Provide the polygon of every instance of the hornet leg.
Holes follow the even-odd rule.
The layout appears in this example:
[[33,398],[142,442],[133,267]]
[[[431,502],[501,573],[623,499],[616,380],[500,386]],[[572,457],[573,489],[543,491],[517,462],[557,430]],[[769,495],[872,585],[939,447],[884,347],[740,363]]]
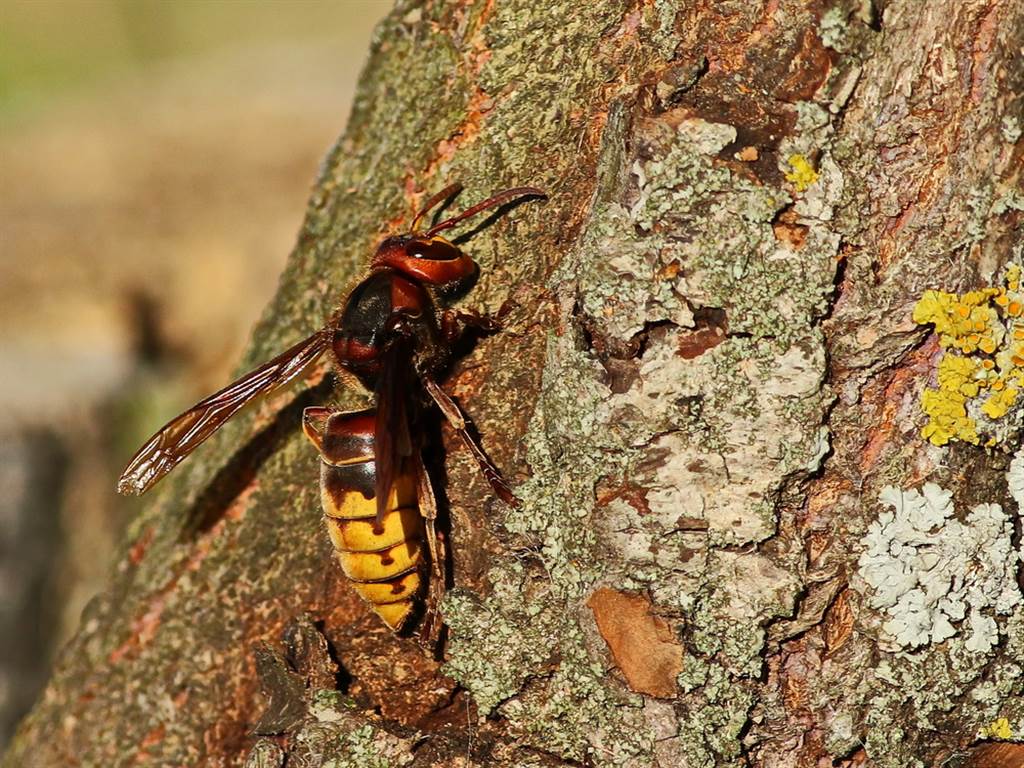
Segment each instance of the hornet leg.
[[442,336],[447,342],[453,342],[459,339],[469,328],[486,335],[501,330],[503,321],[514,305],[512,301],[507,301],[498,311],[496,315],[484,315],[474,311],[447,310],[441,314],[440,325]]
[[497,468],[490,460],[479,443],[467,430],[465,418],[458,406],[444,390],[432,379],[425,377],[423,383],[428,393],[470,451],[495,494],[507,504],[513,507],[520,507],[519,502]]

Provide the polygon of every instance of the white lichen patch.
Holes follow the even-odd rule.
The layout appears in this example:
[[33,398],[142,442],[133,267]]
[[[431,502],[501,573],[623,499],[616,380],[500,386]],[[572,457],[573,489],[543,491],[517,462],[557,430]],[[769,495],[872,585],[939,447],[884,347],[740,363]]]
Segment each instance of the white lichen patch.
[[1010,465],[1007,475],[1007,480],[1009,491],[1017,506],[1018,515],[1024,514],[1024,447],[1018,449]]
[[999,504],[978,504],[968,512],[963,522],[956,518],[951,493],[930,482],[921,489],[904,491],[889,485],[880,493],[880,500],[889,507],[868,530],[865,549],[858,562],[858,574],[871,589],[869,606],[883,613],[882,631],[899,649],[913,649],[960,635],[968,652],[987,653],[1000,638],[995,616],[1008,614],[1023,600],[1015,576],[1020,555],[1011,544],[1012,522]]

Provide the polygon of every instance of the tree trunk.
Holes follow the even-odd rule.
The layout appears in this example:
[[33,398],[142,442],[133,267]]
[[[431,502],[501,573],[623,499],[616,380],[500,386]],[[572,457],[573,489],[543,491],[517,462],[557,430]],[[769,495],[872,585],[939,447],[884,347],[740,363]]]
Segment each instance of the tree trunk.
[[480,340],[444,382],[475,420],[488,451],[514,485],[523,509],[496,504],[466,451],[445,431],[445,482],[455,586],[442,605],[448,632],[440,664],[413,640],[393,637],[346,586],[321,528],[315,456],[298,431],[300,408],[314,402],[359,403],[320,369],[302,394],[279,395],[227,427],[175,474],[132,528],[109,587],[88,609],[47,690],[11,746],[6,765],[386,765],[603,766],[1020,765],[1024,723],[1024,604],[1020,590],[1020,525],[1006,470],[1019,438],[1019,410],[974,420],[988,445],[924,438],[923,400],[945,349],[912,309],[928,288],[953,293],[1002,284],[1005,263],[1020,256],[1024,2],[967,0],[813,3],[532,2],[480,0],[400,4],[379,29],[347,132],[327,158],[294,253],[241,368],[250,367],[320,326],[383,235],[400,230],[423,195],[460,179],[467,205],[502,187],[532,183],[550,194],[476,230],[464,246],[482,266],[482,278],[463,305],[490,313],[509,302],[503,331]]

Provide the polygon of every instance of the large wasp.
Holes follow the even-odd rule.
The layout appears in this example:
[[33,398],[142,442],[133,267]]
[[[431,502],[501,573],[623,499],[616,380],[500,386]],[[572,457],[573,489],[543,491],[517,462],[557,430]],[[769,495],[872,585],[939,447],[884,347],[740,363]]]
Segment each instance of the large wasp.
[[376,250],[367,276],[354,288],[325,327],[173,419],[148,440],[129,462],[117,485],[122,494],[143,494],[250,401],[289,383],[330,348],[338,369],[354,376],[374,397],[374,407],[346,413],[330,407],[308,407],[303,412],[303,431],[320,453],[321,500],[327,528],[343,571],[358,592],[389,627],[398,632],[408,620],[423,592],[428,556],[432,567],[430,604],[435,604],[444,586],[444,554],[435,529],[437,505],[423,458],[422,410],[432,400],[468,448],[496,495],[511,506],[518,501],[470,432],[460,409],[435,380],[450,360],[453,345],[467,327],[493,328],[489,318],[444,308],[446,298],[464,294],[474,283],[479,271],[477,263],[440,233],[479,213],[520,198],[544,196],[537,188],[521,187],[505,190],[421,232],[418,225],[430,210],[460,193],[462,186],[454,183],[428,199],[416,214],[408,233],[386,238]]

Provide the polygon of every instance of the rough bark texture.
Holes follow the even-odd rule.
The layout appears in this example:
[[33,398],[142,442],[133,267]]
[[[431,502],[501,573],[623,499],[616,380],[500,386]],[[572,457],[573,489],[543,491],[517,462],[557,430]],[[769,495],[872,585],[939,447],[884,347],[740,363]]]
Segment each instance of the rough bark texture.
[[[322,322],[382,235],[399,228],[422,195],[459,178],[469,203],[502,186],[529,183],[549,190],[548,202],[522,206],[466,241],[484,276],[465,304],[487,312],[513,301],[504,331],[483,340],[456,367],[446,385],[466,406],[525,505],[515,513],[493,502],[465,452],[451,440],[445,463],[456,589],[443,604],[449,630],[443,666],[375,622],[341,578],[320,525],[314,456],[297,431],[300,407],[332,393],[312,375],[308,393],[281,395],[227,428],[174,477],[135,524],[108,591],[94,602],[8,755],[8,765],[362,765],[984,765],[1022,759],[1011,742],[1024,732],[1024,607],[1016,601],[1020,528],[1004,475],[1016,436],[988,450],[959,442],[941,449],[922,440],[919,399],[934,374],[938,345],[910,311],[928,287],[956,292],[996,282],[1002,265],[1019,252],[1024,3],[963,1],[860,3],[481,2],[401,4],[379,30],[348,130],[326,161],[295,251],[242,367],[268,357]],[[1007,610],[986,609],[998,642],[978,645],[965,618],[942,642],[894,642],[858,562],[881,512],[883,486],[908,495],[927,480],[953,493],[958,519],[977,504],[1000,503],[1011,555],[994,577]],[[620,603],[636,614],[636,642],[651,643],[670,679],[654,680],[638,668],[625,623],[601,614]]]

